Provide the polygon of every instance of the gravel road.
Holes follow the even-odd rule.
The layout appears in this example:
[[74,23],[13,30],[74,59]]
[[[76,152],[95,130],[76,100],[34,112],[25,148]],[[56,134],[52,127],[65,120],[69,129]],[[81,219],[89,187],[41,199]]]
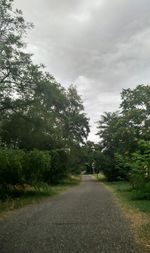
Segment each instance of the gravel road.
[[121,213],[119,209],[115,204],[111,193],[100,183],[92,180],[91,176],[83,176],[83,180],[81,184],[57,196],[44,201],[40,204],[29,206],[14,212],[6,218],[0,221],[0,253],[81,253],[138,253],[143,253],[143,251],[138,250],[129,231],[128,223]]

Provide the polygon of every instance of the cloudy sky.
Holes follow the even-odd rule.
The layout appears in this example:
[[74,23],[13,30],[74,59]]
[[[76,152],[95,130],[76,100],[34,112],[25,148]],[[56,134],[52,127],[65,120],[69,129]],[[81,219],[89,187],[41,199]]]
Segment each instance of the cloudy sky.
[[111,111],[116,110],[120,102],[120,93],[123,88],[133,88],[138,84],[145,83],[149,83],[150,73],[150,0],[25,0],[15,0],[15,6],[23,11],[25,19],[34,23],[35,27],[28,34],[28,50],[34,54],[34,61],[37,63],[43,63],[49,72],[54,75],[59,82],[66,87],[71,83],[76,84],[78,90],[81,95],[84,102],[86,112],[90,118],[91,129],[90,140],[96,141],[97,137],[95,136],[96,128],[95,122],[99,120],[101,114],[105,111]]

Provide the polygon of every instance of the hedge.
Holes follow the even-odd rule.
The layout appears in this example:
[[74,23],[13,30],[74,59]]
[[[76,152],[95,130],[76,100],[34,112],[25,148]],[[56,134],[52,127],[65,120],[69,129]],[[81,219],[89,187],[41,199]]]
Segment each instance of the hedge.
[[22,185],[26,184],[35,185],[40,182],[53,183],[57,183],[63,179],[67,175],[68,171],[68,154],[63,150],[43,151],[37,150],[29,151],[25,151],[17,149],[5,148],[0,148],[0,184],[2,188],[2,186],[11,185],[13,186],[18,185]]

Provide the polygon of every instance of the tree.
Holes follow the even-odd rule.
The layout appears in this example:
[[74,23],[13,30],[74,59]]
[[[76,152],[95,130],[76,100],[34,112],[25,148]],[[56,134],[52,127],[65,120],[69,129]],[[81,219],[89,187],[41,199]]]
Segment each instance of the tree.
[[150,127],[149,129],[150,121],[150,116],[149,118],[150,112],[150,86],[148,85],[138,85],[135,89],[131,90],[132,89],[124,89],[121,94],[122,101],[120,106],[124,120],[129,128],[134,130],[134,133],[132,132],[137,139],[144,139],[146,140],[150,138]]
[[101,119],[98,123],[98,129],[97,136],[98,134],[101,139],[101,142],[103,149],[113,155],[115,150],[117,146],[118,139],[116,134],[117,132],[119,120],[119,113],[117,112],[113,113],[109,112],[105,112],[101,117]]
[[139,141],[142,140],[146,141],[150,140],[150,130],[149,126],[150,120],[149,116],[150,110],[150,99],[149,101],[150,93],[150,86],[139,85],[133,90],[129,89],[123,90],[121,94],[122,101],[120,107],[120,111],[113,113],[106,113],[102,115],[102,119],[98,122],[98,134],[101,140],[101,144],[103,148],[103,153],[106,158],[106,162],[104,170],[108,178],[113,179],[128,178],[130,171],[129,160],[131,160],[132,154],[139,151]]
[[0,120],[0,133],[1,145],[9,145],[16,147],[28,149],[32,150],[33,148],[46,149],[52,149],[66,147],[74,144],[79,145],[85,141],[89,132],[88,120],[83,110],[84,110],[81,99],[76,90],[72,85],[67,91],[58,83],[52,75],[44,71],[43,65],[36,65],[32,63],[31,55],[26,53],[24,49],[25,45],[23,40],[27,30],[33,26],[30,24],[26,23],[20,10],[13,10],[12,6],[13,0],[1,0],[0,11],[0,40],[1,44],[0,71],[0,109],[1,113]]
[[[12,10],[12,0],[0,0],[0,94],[1,104],[0,108],[1,112],[7,109],[11,109],[13,100],[11,95],[14,94],[14,91],[17,92],[17,87],[21,85],[23,90],[23,85],[21,81],[23,76],[25,77],[26,68],[27,64],[26,63],[31,64],[30,55],[25,53],[23,49],[25,45],[22,40],[23,36],[26,32],[26,30],[32,26],[31,24],[25,22],[21,10]],[[26,77],[27,79],[27,74]]]
[[89,120],[84,112],[84,109],[83,104],[81,98],[78,94],[76,88],[72,85],[71,85],[68,90],[67,93],[68,105],[65,112],[64,117],[65,120],[64,135],[66,139],[66,141],[72,145],[77,144],[75,145],[83,144],[87,138],[88,135],[90,131],[89,126]]

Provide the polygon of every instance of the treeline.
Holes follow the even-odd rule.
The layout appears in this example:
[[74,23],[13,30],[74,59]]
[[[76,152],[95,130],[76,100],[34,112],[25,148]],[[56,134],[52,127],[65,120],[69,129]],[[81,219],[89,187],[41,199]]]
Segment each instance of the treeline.
[[121,94],[121,102],[120,107],[117,112],[112,112],[114,113],[107,112],[102,115],[101,119],[98,124],[98,133],[97,133],[100,138],[99,151],[99,155],[96,161],[98,161],[96,168],[101,171],[106,175],[107,179],[111,181],[118,180],[128,180],[131,184],[133,188],[140,192],[142,197],[150,199],[150,85],[139,85],[134,89],[124,89]]
[[73,84],[67,90],[57,82],[54,77],[45,71],[43,65],[37,65],[32,62],[32,55],[26,53],[25,47],[24,38],[28,29],[32,28],[32,24],[26,23],[20,10],[13,10],[13,0],[0,0],[0,182],[1,186],[21,184],[36,183],[41,181],[49,183],[56,183],[69,173],[80,171],[81,163],[81,159],[76,157],[77,152],[80,152],[81,146],[85,141],[89,132],[89,121],[85,113],[82,101]]

